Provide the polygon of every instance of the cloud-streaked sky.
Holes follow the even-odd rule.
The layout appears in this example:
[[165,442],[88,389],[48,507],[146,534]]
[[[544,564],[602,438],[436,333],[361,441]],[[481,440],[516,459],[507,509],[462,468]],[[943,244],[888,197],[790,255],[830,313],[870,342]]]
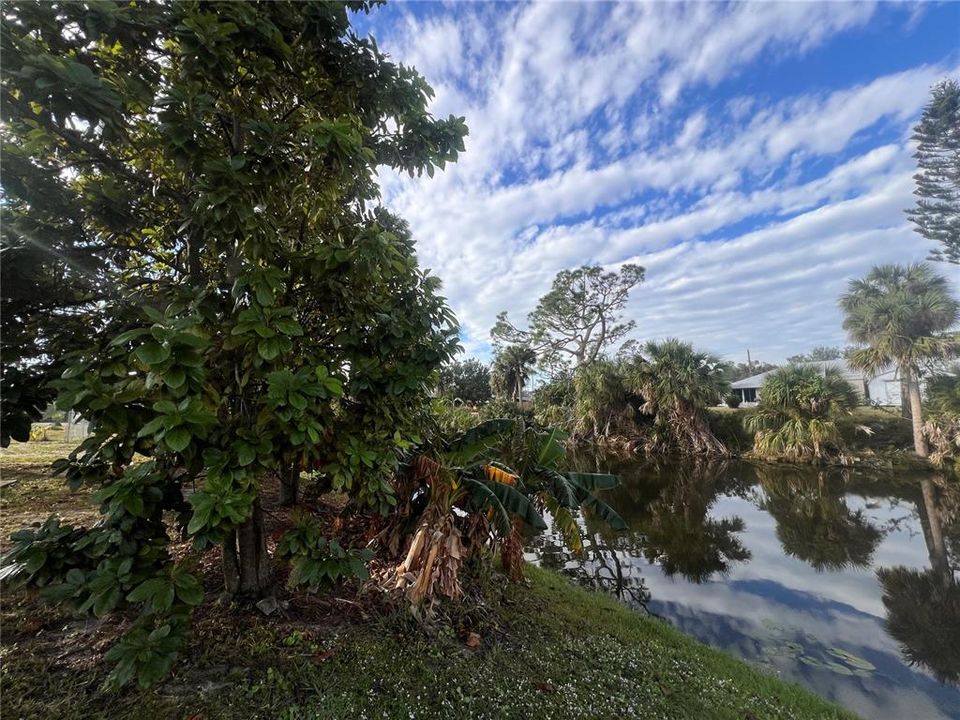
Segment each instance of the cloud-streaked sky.
[[[850,3],[535,3],[393,3],[359,22],[396,61],[415,66],[436,89],[432,113],[464,115],[471,130],[461,161],[431,179],[381,174],[385,202],[411,223],[422,263],[439,275],[460,322],[466,354],[489,357],[489,330],[501,309],[521,322],[559,270],[580,265],[637,262],[647,267],[647,281],[633,292],[625,314],[638,322],[634,337],[643,340],[676,336],[733,359],[777,360],[815,346],[845,344],[836,300],[849,278],[864,274],[873,263],[922,261],[931,247],[907,223],[902,211],[913,203],[911,130],[936,80],[960,76],[960,4]],[[937,264],[955,282],[960,281],[958,267]]]

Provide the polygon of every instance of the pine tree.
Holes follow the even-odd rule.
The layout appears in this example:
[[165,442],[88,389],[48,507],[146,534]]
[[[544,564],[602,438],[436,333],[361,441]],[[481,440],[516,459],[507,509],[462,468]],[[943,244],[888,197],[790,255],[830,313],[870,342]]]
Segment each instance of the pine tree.
[[913,133],[917,148],[914,156],[918,163],[919,172],[915,175],[917,203],[914,208],[907,210],[907,217],[914,223],[916,231],[925,238],[941,245],[931,251],[930,259],[960,264],[960,83],[952,79],[941,82],[933,88],[932,97]]

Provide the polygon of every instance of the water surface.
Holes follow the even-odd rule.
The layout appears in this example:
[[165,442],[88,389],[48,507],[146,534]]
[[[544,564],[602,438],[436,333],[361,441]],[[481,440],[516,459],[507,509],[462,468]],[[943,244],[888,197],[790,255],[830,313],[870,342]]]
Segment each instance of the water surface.
[[588,518],[585,522],[585,552],[579,559],[567,552],[553,531],[532,540],[527,558],[618,596],[623,602],[661,617],[701,641],[723,649],[806,687],[868,718],[899,720],[960,718],[960,574],[960,493],[945,491],[934,476],[877,471],[757,466],[745,463],[664,463],[578,458],[581,470],[607,470],[620,474],[622,486],[602,495],[627,521],[629,532],[613,533]]

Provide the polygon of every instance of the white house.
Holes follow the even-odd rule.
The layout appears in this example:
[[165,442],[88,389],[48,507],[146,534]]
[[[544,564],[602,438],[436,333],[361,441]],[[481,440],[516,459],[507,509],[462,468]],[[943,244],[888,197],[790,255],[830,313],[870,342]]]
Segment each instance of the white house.
[[[901,379],[895,368],[891,366],[879,374],[871,376],[852,368],[843,360],[798,363],[801,365],[818,367],[824,371],[831,366],[839,369],[861,399],[863,404],[901,407]],[[731,383],[731,391],[740,397],[742,403],[749,405],[757,402],[762,384],[771,371],[768,371]]]

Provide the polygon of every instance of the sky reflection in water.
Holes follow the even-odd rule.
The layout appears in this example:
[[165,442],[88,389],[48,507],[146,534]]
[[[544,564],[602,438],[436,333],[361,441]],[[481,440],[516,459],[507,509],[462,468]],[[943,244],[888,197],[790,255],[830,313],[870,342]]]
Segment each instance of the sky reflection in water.
[[868,718],[960,719],[960,589],[957,584],[960,550],[960,494],[944,492],[930,476],[752,466],[746,463],[654,464],[581,458],[581,470],[610,470],[621,475],[623,486],[603,496],[624,518],[632,530],[617,535],[588,521],[582,560],[565,553],[557,536],[548,533],[532,541],[527,558],[563,571],[585,585],[602,588],[634,607],[644,607],[698,639],[731,652],[804,685]]

